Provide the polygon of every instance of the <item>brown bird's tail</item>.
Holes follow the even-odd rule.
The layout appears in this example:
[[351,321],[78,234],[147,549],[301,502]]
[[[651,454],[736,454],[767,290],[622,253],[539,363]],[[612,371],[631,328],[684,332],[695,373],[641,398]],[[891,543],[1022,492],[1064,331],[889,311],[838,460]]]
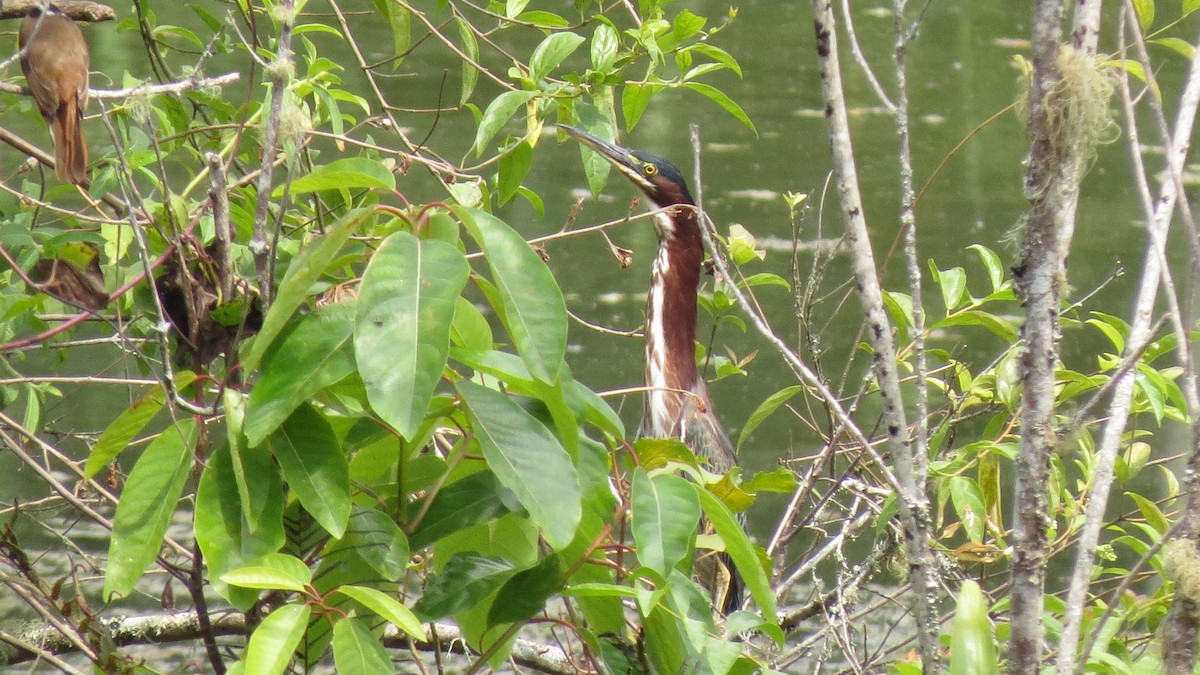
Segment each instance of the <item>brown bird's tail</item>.
[[82,114],[75,101],[66,101],[59,108],[55,119],[51,126],[55,150],[56,173],[61,181],[81,185],[87,180],[87,146],[82,134]]

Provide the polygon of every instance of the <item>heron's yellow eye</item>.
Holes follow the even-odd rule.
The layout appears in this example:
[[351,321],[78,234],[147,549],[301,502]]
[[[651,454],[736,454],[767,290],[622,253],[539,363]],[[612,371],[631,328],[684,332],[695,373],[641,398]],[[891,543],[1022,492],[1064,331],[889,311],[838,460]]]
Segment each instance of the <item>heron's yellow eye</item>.
[[657,172],[657,168],[653,163],[648,163],[644,165],[644,171],[647,176],[654,176]]

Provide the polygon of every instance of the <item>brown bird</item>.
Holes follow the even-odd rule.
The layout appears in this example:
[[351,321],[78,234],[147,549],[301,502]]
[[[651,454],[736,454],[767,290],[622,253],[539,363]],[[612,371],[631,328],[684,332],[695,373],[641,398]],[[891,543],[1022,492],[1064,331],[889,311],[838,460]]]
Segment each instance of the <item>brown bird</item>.
[[74,21],[51,4],[46,8],[36,7],[27,14],[19,29],[20,62],[29,87],[40,112],[50,128],[54,140],[56,173],[61,181],[82,184],[87,180],[87,148],[82,132],[82,116],[88,97],[90,61],[87,44],[81,31]]

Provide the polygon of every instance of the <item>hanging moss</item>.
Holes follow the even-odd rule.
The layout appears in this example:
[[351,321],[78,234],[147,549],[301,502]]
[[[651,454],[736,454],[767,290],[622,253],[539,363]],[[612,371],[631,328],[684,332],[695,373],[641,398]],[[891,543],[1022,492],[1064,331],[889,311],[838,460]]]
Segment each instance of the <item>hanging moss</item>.
[[[1059,78],[1044,94],[1042,103],[1046,113],[1046,132],[1053,153],[1042,175],[1047,177],[1060,168],[1068,158],[1078,158],[1085,173],[1095,160],[1099,145],[1117,140],[1120,132],[1109,104],[1113,94],[1115,81],[1111,68],[1103,66],[1097,58],[1078,52],[1070,46],[1062,46],[1057,61]],[[1032,70],[1026,61],[1017,102],[1022,120],[1027,123]],[[1045,189],[1045,183],[1038,188]]]

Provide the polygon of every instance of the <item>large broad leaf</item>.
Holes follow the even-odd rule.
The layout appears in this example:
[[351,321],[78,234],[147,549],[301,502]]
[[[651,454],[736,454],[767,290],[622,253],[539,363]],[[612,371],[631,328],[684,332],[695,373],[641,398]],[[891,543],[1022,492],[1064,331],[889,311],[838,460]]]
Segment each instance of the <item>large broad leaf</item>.
[[501,586],[514,573],[511,564],[501,559],[463,553],[454,555],[439,574],[432,577],[426,585],[425,592],[414,608],[415,614],[425,621],[429,621],[452,615],[473,607]]
[[543,610],[549,597],[563,588],[564,581],[558,555],[551,554],[545,557],[535,566],[517,573],[501,587],[489,611],[488,623],[494,625],[524,621],[531,618]]
[[356,227],[372,213],[366,209],[359,209],[351,212],[327,229],[324,237],[308,245],[291,260],[275,298],[263,320],[262,326],[241,360],[245,370],[254,370],[267,349],[274,341],[295,312],[306,299],[313,284],[324,274]]
[[260,376],[251,393],[244,427],[248,446],[256,447],[289,416],[295,408],[322,389],[339,381],[354,371],[355,363],[349,347],[354,325],[354,302],[343,302],[322,307],[291,324],[263,355]]
[[585,37],[569,32],[556,32],[547,37],[534,51],[530,60],[530,77],[536,82],[547,76],[585,41]]
[[277,553],[265,556],[257,560],[254,564],[232,570],[221,577],[224,582],[246,588],[270,590],[287,590],[297,592],[303,592],[313,581],[312,571],[303,561],[290,555]]
[[371,406],[381,418],[407,439],[411,439],[424,417],[446,362],[451,324],[455,313],[455,301],[465,285],[470,268],[463,254],[449,244],[436,240],[421,240],[403,231],[390,235],[373,256],[364,274],[357,301],[354,337],[355,355]]
[[[293,195],[326,190],[357,189],[370,189],[395,190],[395,175],[379,161],[363,157],[349,157],[336,160],[328,164],[315,167],[311,172],[293,181],[288,188]],[[282,197],[284,186],[280,185],[271,195],[275,199]]]
[[467,405],[474,433],[493,472],[503,485],[512,491],[553,548],[560,549],[570,544],[581,518],[581,494],[577,473],[570,457],[560,443],[544,426],[508,397],[503,394],[469,382],[461,382],[458,387]]
[[277,609],[264,619],[251,636],[242,659],[245,666],[245,672],[257,675],[281,675],[287,667],[298,644],[303,636],[311,610],[310,606],[288,604]]
[[335,665],[339,675],[383,675],[393,673],[395,669],[387,652],[369,628],[360,619],[347,617],[339,620],[334,626],[332,642]]
[[180,421],[165,430],[147,447],[129,475],[116,510],[109,550],[109,562],[106,570],[103,597],[107,600],[113,595],[128,596],[144,571],[156,558],[180,496],[185,481],[191,469],[196,438],[196,426],[190,418]]
[[783,635],[778,631],[775,598],[772,592],[769,579],[760,562],[758,554],[737,519],[721,500],[702,487],[693,486],[698,495],[705,514],[724,543],[726,552],[732,560],[745,585],[758,605],[764,618],[769,621],[773,630],[767,631],[781,646]]
[[546,264],[515,230],[491,214],[479,210],[456,207],[455,211],[486,254],[496,288],[503,304],[497,310],[517,349],[534,377],[550,384],[556,380],[564,357],[567,335],[567,314],[564,300],[555,279]]
[[[163,407],[167,395],[165,389],[160,385],[154,387],[129,408],[121,413],[107,428],[93,447],[85,466],[85,475],[90,478],[128,447],[136,436]],[[175,374],[175,386],[177,390],[189,386],[195,379],[195,374],[190,371],[181,371]]]
[[345,531],[351,508],[349,473],[348,465],[333,430],[323,416],[309,405],[301,405],[269,439],[269,447],[279,463],[290,489],[295,492],[301,503],[323,528],[335,537],[340,538]]
[[409,547],[407,539],[404,534],[389,515],[374,509],[356,508],[351,518],[346,535],[349,544],[363,560],[367,562],[381,577],[390,581],[397,581],[403,574],[409,562]]
[[257,599],[258,592],[231,586],[219,579],[227,572],[250,563],[263,556],[280,550],[286,540],[282,519],[284,501],[281,481],[277,470],[269,466],[270,471],[255,476],[254,489],[268,498],[264,500],[264,510],[259,516],[257,530],[253,531],[244,517],[238,487],[228,446],[223,446],[210,456],[197,490],[194,523],[195,537],[210,571],[210,580],[214,590],[241,611],[247,611]]
[[532,91],[519,90],[504,92],[491,102],[485,111],[480,122],[473,148],[477,156],[481,155],[485,146],[519,109],[536,96],[538,92]]
[[339,592],[355,600],[413,637],[423,641],[426,637],[424,628],[413,612],[391,596],[374,588],[351,585],[343,585],[338,588]]
[[689,554],[699,521],[701,509],[692,485],[681,477],[670,474],[662,474],[652,477],[644,470],[639,468],[635,471],[632,484],[632,529],[640,563],[664,576],[669,576],[671,570]]
[[[604,140],[612,142],[615,136],[615,130],[612,124],[604,114],[594,106],[580,102],[575,105],[575,121],[577,125],[589,133]],[[580,144],[580,150],[585,173],[591,190],[594,195],[599,195],[603,189],[613,165],[603,156],[585,145]],[[635,85],[628,85],[626,91]]]
[[432,503],[410,538],[411,547],[415,550],[435,542],[445,536],[495,519],[509,512],[500,492],[503,488],[491,472],[481,471],[443,487],[436,495]]

